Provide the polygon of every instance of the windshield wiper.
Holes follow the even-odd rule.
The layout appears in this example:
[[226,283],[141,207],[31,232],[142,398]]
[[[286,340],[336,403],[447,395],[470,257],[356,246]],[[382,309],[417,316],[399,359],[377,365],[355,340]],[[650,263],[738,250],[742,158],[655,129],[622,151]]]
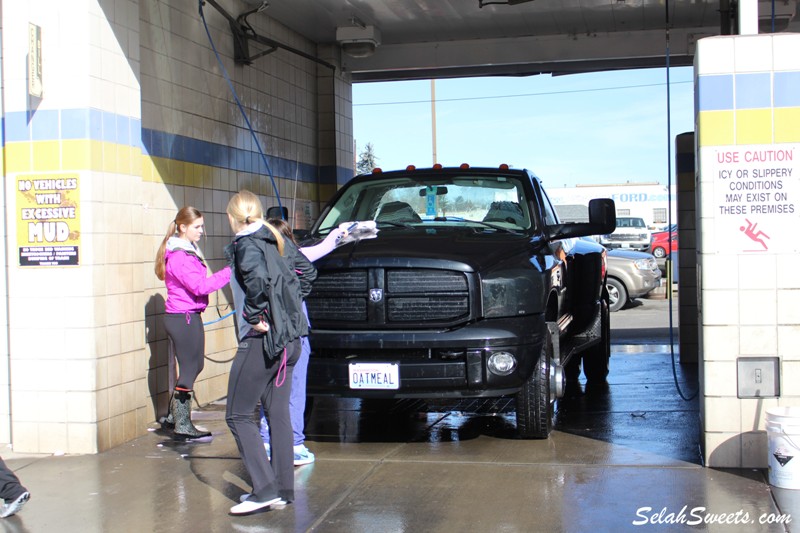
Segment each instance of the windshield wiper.
[[408,223],[391,221],[385,220],[377,220],[375,221],[377,225],[385,224],[397,227],[410,228],[415,227]]
[[520,233],[516,230],[515,230],[501,226],[483,221],[472,220],[461,217],[447,216],[438,216],[433,219],[438,222],[441,221],[449,222],[449,221],[470,223],[477,224],[491,228],[500,231],[511,233]]

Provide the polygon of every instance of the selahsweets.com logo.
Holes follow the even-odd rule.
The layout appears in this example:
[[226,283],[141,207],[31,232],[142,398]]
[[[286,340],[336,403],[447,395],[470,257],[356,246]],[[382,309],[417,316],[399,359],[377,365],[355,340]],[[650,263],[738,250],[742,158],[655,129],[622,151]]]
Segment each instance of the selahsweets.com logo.
[[645,506],[636,509],[636,519],[631,522],[634,526],[651,525],[676,524],[688,525],[713,524],[733,525],[742,524],[787,524],[792,522],[791,514],[763,513],[757,516],[741,509],[734,512],[712,513],[706,507],[700,506],[690,508],[685,504],[679,511],[675,512],[666,507],[662,507],[659,511],[655,511],[653,507]]

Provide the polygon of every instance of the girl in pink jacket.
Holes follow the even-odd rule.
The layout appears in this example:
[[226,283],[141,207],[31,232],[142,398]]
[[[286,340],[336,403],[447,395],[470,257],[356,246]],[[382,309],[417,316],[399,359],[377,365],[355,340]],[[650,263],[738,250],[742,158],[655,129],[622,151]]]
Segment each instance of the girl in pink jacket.
[[174,428],[175,436],[186,439],[207,439],[212,435],[195,427],[190,419],[194,382],[204,366],[205,337],[201,313],[207,308],[208,295],[228,284],[230,279],[230,267],[226,266],[209,277],[206,265],[198,252],[196,244],[204,233],[204,217],[195,207],[187,206],[180,210],[174,220],[170,222],[166,235],[160,246],[156,256],[155,273],[159,279],[165,281],[167,292],[164,320],[165,329],[173,345],[180,373],[170,404],[170,413],[161,424]]

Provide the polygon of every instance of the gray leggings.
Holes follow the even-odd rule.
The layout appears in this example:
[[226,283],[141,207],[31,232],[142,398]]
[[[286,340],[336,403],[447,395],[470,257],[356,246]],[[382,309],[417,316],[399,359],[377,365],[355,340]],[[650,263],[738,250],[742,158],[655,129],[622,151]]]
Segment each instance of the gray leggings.
[[[296,339],[287,345],[285,352],[275,359],[267,361],[263,354],[261,337],[247,337],[240,342],[230,371],[227,398],[226,421],[234,437],[246,470],[250,476],[253,489],[252,500],[266,501],[277,496],[287,501],[294,501],[293,435],[289,409],[293,370],[301,351],[300,338]],[[255,416],[255,410],[260,400],[270,420],[272,464],[268,461]]]
[[184,389],[192,390],[196,379],[204,367],[205,335],[201,315],[197,313],[187,313],[173,314],[169,313],[164,315],[164,323],[166,331],[173,344],[179,368],[179,376],[177,380],[177,386]]

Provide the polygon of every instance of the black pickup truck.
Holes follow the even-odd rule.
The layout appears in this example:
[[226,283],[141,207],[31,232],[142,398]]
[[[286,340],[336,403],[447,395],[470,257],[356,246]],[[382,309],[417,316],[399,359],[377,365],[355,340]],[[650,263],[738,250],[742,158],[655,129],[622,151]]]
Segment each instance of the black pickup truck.
[[516,396],[517,434],[523,438],[547,438],[551,430],[555,400],[562,395],[566,378],[578,379],[581,360],[587,380],[606,380],[610,352],[608,296],[605,289],[606,261],[605,248],[580,236],[612,233],[616,221],[613,200],[595,199],[589,205],[589,223],[561,223],[538,178],[529,171],[509,168],[471,168],[464,164],[457,168],[408,169],[357,176],[346,184],[327,205],[309,235],[311,242],[324,237],[331,229],[351,221],[373,221],[378,232],[359,238],[356,230],[348,242],[317,262],[318,276],[307,302],[312,329],[310,340],[312,351],[308,372],[308,394],[371,398],[444,398]]

